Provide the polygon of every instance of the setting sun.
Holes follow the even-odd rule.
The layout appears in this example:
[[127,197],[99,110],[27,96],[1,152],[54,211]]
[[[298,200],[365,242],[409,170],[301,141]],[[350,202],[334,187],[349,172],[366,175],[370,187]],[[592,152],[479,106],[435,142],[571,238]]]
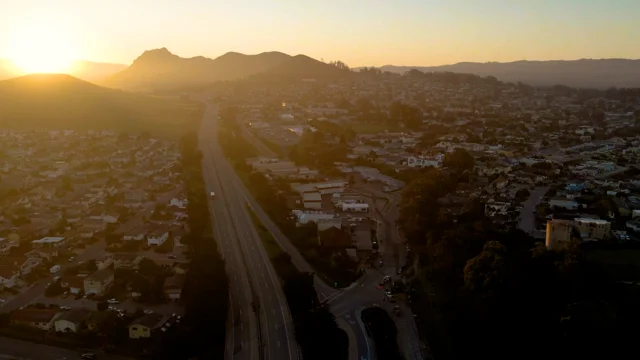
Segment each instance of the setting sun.
[[42,25],[34,25],[17,29],[10,34],[9,53],[11,59],[16,67],[16,71],[27,74],[34,73],[64,73],[70,71],[75,59],[75,50],[68,36],[55,28]]

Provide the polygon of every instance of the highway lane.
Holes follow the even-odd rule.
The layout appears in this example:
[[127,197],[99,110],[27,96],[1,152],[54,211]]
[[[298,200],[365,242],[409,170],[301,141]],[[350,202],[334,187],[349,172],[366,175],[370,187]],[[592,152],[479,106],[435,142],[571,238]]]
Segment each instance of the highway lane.
[[[209,198],[209,205],[213,226],[214,234],[226,264],[226,269],[230,282],[230,304],[229,323],[225,358],[230,359],[257,359],[259,348],[256,320],[251,307],[252,294],[242,259],[242,256],[234,226],[226,210],[227,206],[224,196],[220,196],[214,201]],[[215,164],[211,158],[203,156],[203,176],[208,192],[215,191],[221,193],[223,188],[218,178]],[[203,154],[207,152],[208,139],[206,135],[208,129],[204,128],[200,133],[199,143]]]
[[213,163],[215,173],[218,181],[206,180],[211,191],[216,192],[216,199],[212,202],[224,201],[220,208],[214,211],[215,215],[222,213],[229,218],[228,227],[235,232],[235,236],[231,235],[229,240],[240,254],[242,269],[236,269],[232,274],[245,271],[251,292],[251,298],[258,306],[257,310],[259,325],[254,324],[250,327],[261,330],[251,340],[261,337],[264,348],[264,359],[298,359],[298,353],[297,344],[295,340],[294,329],[287,303],[278,278],[262,245],[261,240],[249,215],[245,199],[238,191],[235,173],[223,154],[217,141],[217,108],[208,105],[203,124],[203,144],[205,144],[204,158]]
[[[257,326],[251,307],[251,292],[241,255],[233,225],[226,210],[226,202],[222,196],[214,201],[210,201],[211,214],[215,236],[226,263],[226,270],[230,280],[230,304],[229,325],[230,333],[227,340],[226,358],[231,359],[256,359],[258,355]],[[204,170],[205,181],[209,192],[214,189],[221,189],[220,183],[214,174],[215,170],[209,165],[205,165]]]

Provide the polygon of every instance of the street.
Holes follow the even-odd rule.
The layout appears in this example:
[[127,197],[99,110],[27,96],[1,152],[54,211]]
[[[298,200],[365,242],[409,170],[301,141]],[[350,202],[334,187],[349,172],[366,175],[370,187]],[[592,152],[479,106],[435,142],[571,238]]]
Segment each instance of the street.
[[263,247],[247,208],[247,201],[240,186],[240,181],[224,155],[217,141],[217,108],[209,104],[205,113],[200,135],[200,143],[203,154],[203,171],[208,192],[215,192],[216,196],[211,201],[213,228],[224,258],[227,262],[227,271],[230,277],[232,309],[230,318],[233,329],[229,335],[228,344],[232,346],[232,350],[227,348],[226,357],[245,359],[298,359],[298,350],[292,322],[287,303],[278,278]]
[[530,194],[529,198],[524,202],[520,216],[520,220],[518,226],[521,230],[528,233],[533,236],[535,233],[535,211],[538,205],[544,197],[550,187],[536,187]]

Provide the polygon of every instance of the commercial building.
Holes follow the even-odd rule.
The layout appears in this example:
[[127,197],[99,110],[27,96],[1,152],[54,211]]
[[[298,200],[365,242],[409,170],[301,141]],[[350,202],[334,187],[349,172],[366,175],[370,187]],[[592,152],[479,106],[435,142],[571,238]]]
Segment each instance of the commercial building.
[[66,242],[64,237],[44,237],[44,238],[37,240],[32,241],[33,246],[36,247],[60,247],[64,246]]
[[548,220],[547,222],[545,244],[548,249],[560,249],[566,247],[570,243],[571,239],[571,235],[573,228],[573,221],[569,220],[558,219]]

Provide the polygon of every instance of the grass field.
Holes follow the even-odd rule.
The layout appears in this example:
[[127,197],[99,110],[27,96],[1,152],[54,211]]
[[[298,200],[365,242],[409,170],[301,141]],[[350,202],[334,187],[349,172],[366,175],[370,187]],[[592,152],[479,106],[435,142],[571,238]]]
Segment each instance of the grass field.
[[198,116],[197,105],[181,101],[177,98],[150,96],[105,88],[65,75],[30,75],[0,82],[0,126],[7,128],[22,129],[56,129],[65,128],[83,130],[112,130],[120,132],[149,132],[160,136],[179,137],[187,130],[194,117]]
[[640,249],[599,249],[587,252],[587,256],[594,262],[603,266],[611,275],[615,279],[621,281],[640,281]]

